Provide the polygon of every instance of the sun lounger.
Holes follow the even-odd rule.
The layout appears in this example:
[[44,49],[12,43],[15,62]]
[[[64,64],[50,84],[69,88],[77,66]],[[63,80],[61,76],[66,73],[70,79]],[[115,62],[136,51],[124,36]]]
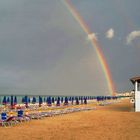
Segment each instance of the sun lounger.
[[23,116],[23,110],[19,110],[17,111],[17,115],[16,119],[20,122],[25,122],[26,120]]
[[30,119],[42,119],[42,117],[40,113],[32,113],[34,114],[30,114],[28,115],[32,118]]
[[18,122],[16,118],[17,117],[11,116],[13,117],[10,117],[5,120],[1,120],[0,124],[1,122],[1,126],[6,126],[4,127],[8,126],[12,126],[18,124]]

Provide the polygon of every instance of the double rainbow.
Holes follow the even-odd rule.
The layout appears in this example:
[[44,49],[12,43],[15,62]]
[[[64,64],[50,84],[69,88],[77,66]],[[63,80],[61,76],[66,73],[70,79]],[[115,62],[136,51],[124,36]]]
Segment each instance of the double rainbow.
[[[99,44],[95,38],[91,38],[93,39],[90,39],[92,45],[95,50],[96,53],[98,58],[103,71],[106,79],[110,95],[115,96],[114,87],[112,79],[109,68],[107,64],[106,60],[101,49],[99,48],[101,48]],[[63,0],[64,3],[72,15],[80,25],[81,27],[87,35],[87,36],[92,34],[92,33],[89,28],[84,21],[80,15],[70,1],[71,0]]]

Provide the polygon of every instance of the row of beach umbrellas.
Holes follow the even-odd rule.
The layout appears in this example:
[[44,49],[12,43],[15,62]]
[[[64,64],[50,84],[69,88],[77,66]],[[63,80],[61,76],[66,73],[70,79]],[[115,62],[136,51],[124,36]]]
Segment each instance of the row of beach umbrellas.
[[[50,97],[52,96],[44,97],[44,98],[40,96],[38,97],[38,101],[36,97],[32,97],[32,100],[30,97],[26,96],[22,97],[22,103],[26,105],[27,108],[29,103],[30,103],[34,104],[38,102],[40,107],[42,104],[43,103],[47,103],[48,106],[50,106],[55,103],[56,103],[57,107],[58,106],[62,103],[65,105],[69,105],[68,104],[70,101],[72,105],[74,102],[74,100],[76,105],[83,104],[87,104],[87,100],[91,100],[96,99],[97,101],[101,101],[115,99],[119,98],[116,96],[99,96],[95,97],[91,96],[85,96],[73,97],[75,96],[67,97],[68,96],[64,97]],[[9,97],[4,96],[3,99],[2,104],[5,105],[10,104],[11,106],[15,106],[17,103],[17,96],[13,96]]]
[[6,96],[4,96],[2,103],[4,105],[8,104],[15,105],[17,104],[17,97],[15,96],[11,96],[11,98],[9,97],[6,98]]

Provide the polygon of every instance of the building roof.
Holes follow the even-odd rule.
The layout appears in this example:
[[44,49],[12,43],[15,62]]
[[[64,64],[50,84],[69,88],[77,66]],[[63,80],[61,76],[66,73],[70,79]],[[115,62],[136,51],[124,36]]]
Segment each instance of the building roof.
[[139,84],[140,82],[140,76],[136,77],[134,77],[129,80],[133,83],[135,83],[136,80]]

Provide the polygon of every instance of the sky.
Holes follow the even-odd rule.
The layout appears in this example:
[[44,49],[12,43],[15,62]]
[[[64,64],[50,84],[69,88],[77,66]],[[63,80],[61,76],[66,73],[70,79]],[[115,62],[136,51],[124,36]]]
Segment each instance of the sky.
[[88,35],[85,33],[68,9],[64,3],[64,0],[5,0],[1,0],[0,3],[0,94],[35,94],[58,95],[108,95],[109,93],[106,79],[99,60],[95,51],[91,44],[90,40],[93,36],[98,41],[107,63],[108,64],[116,92],[122,92],[131,90],[133,87],[129,80],[131,77],[140,75],[140,54],[140,13],[139,15],[140,7],[140,0],[108,0],[104,1],[94,0],[71,0],[71,2],[82,18],[90,30],[92,34]]

